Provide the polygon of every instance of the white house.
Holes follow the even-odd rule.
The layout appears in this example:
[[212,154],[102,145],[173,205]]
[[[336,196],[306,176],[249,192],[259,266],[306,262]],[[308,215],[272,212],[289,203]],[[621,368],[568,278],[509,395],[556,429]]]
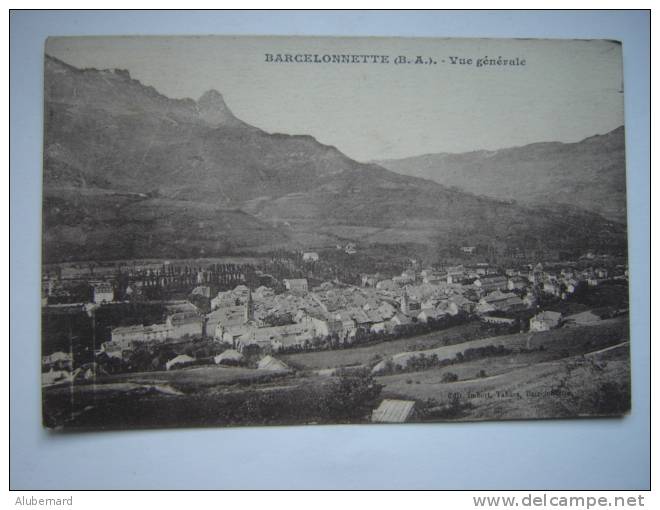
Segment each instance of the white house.
[[417,319],[421,322],[426,323],[432,320],[437,320],[442,318],[449,314],[446,311],[437,309],[424,309],[418,314]]
[[114,293],[113,289],[111,285],[107,283],[100,283],[93,286],[93,302],[98,304],[102,303],[111,302],[114,300]]
[[530,318],[530,331],[547,331],[554,328],[559,327],[562,315],[558,312],[548,311],[544,311]]

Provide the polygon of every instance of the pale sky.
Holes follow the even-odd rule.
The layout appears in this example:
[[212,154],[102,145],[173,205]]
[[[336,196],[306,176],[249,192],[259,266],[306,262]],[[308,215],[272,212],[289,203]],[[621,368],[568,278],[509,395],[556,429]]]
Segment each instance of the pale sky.
[[[77,67],[114,68],[127,69],[132,77],[172,98],[197,98],[210,88],[220,92],[235,116],[268,132],[310,135],[360,161],[402,157],[439,152],[460,152],[517,146],[540,141],[578,141],[592,135],[605,133],[623,124],[621,45],[609,41],[460,39],[226,37],[81,37],[49,38],[45,52]],[[355,54],[388,55],[389,64],[266,63],[264,54]],[[526,66],[475,67],[475,60],[482,57],[525,58]],[[436,65],[393,64],[397,55],[432,57]],[[451,56],[474,59],[471,65],[450,65]]]

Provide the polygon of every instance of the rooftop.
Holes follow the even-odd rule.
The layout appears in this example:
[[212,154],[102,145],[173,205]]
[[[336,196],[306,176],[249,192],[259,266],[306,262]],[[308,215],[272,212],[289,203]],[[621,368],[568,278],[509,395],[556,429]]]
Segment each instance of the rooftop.
[[403,423],[409,420],[413,413],[415,404],[414,401],[386,399],[381,402],[378,408],[373,411],[372,416],[372,422],[381,423]]

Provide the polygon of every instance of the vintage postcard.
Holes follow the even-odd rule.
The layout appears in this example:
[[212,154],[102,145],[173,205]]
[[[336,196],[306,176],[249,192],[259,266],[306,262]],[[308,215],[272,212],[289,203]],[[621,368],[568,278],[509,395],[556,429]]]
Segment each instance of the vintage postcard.
[[45,46],[42,311],[42,385],[44,426],[59,429],[427,422],[554,418],[625,415],[630,409],[629,319],[622,55],[620,42],[603,40],[525,40],[197,36],[193,37],[55,37]]

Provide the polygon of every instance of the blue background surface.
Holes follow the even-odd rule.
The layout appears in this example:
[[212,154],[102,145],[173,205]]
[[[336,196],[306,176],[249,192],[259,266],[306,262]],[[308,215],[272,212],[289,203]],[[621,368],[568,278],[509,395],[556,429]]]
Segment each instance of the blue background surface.
[[[650,204],[649,15],[645,12],[513,12],[444,12],[335,12],[331,13],[149,12],[15,12],[11,13],[10,220],[11,305],[10,478],[12,489],[268,488],[605,489],[645,489],[650,487]],[[42,130],[43,44],[48,35],[109,35],[114,34],[234,34],[367,35],[465,37],[601,38],[622,40],[624,57],[631,295],[633,414],[622,419],[532,421],[425,425],[273,427],[266,428],[192,429],[66,434],[49,433],[41,427],[40,388],[40,227]]]

